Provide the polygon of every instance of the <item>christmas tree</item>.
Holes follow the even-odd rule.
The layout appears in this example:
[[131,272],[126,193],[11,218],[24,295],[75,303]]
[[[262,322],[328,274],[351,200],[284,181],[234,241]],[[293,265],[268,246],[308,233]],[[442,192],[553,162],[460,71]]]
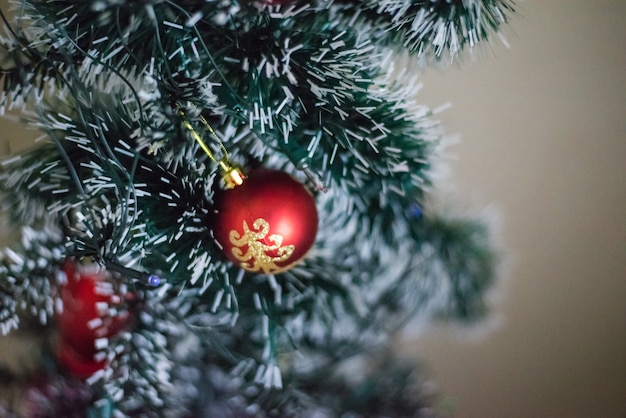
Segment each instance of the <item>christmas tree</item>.
[[12,224],[21,226],[21,240],[3,250],[0,271],[0,328],[5,335],[19,328],[38,331],[44,342],[38,380],[25,391],[22,409],[6,404],[3,412],[36,416],[205,416],[226,417],[435,416],[435,409],[425,380],[416,367],[393,357],[388,347],[393,336],[410,318],[478,318],[486,311],[482,295],[494,278],[495,257],[486,226],[481,221],[439,213],[429,199],[444,132],[428,108],[415,102],[422,67],[447,65],[499,32],[515,9],[512,0],[213,1],[27,0],[15,3],[11,20],[3,13],[0,108],[19,110],[25,122],[44,133],[35,148],[3,161],[0,176],[3,207]]

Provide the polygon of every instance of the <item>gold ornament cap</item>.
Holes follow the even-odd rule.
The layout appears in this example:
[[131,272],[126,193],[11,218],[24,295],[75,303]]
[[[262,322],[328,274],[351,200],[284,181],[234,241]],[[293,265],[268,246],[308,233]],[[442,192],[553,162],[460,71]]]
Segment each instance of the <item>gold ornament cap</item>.
[[245,177],[241,168],[237,166],[232,164],[224,156],[219,162],[222,172],[222,178],[224,182],[226,189],[232,189],[243,184]]

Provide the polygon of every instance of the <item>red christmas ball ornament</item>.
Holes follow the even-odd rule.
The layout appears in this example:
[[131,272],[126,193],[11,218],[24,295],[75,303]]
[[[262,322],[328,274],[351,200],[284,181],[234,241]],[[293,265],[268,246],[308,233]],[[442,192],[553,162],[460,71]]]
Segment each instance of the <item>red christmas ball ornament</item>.
[[251,171],[242,184],[227,190],[217,190],[214,196],[216,213],[213,228],[215,238],[223,248],[224,253],[233,263],[250,272],[270,274],[283,272],[291,268],[305,256],[314,243],[318,225],[318,216],[314,198],[310,191],[301,183],[286,173],[278,170],[260,168]]
[[90,355],[84,355],[79,352],[70,344],[62,340],[60,340],[56,350],[56,356],[58,363],[62,365],[64,370],[68,371],[71,375],[80,379],[85,379],[92,375],[96,372],[105,368],[106,364],[106,359],[95,359],[95,352]]
[[59,341],[57,348],[57,360],[71,373],[77,377],[84,378],[105,367],[105,359],[96,356],[102,347],[102,341],[119,333],[122,328],[128,323],[130,315],[127,311],[115,309],[123,302],[122,296],[116,292],[110,280],[111,274],[96,265],[82,265],[73,260],[69,260],[64,264],[63,271],[67,279],[61,289],[61,299],[63,303],[63,310],[58,317]]
[[48,418],[53,417],[74,418],[90,416],[88,410],[94,401],[95,391],[88,383],[77,379],[72,379],[58,374],[49,375],[43,371],[26,383],[20,404],[20,410],[26,418]]

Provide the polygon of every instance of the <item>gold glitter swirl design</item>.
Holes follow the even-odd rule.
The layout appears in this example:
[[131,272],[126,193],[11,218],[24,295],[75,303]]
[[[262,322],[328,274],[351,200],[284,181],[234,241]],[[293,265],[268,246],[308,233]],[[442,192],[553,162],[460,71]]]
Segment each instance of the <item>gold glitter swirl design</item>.
[[[252,230],[250,229],[246,221],[243,221],[243,235],[236,230],[231,230],[229,236],[230,241],[233,246],[232,253],[235,258],[240,261],[240,266],[246,270],[257,273],[261,271],[266,274],[276,273],[287,269],[290,266],[279,266],[275,263],[286,261],[291,257],[295,249],[295,245],[282,245],[283,240],[283,236],[278,234],[272,234],[268,238],[272,245],[264,244],[261,240],[265,239],[269,232],[270,225],[264,218],[259,218],[254,221]],[[248,245],[245,254],[241,247]],[[274,256],[269,255],[268,251],[277,254]]]

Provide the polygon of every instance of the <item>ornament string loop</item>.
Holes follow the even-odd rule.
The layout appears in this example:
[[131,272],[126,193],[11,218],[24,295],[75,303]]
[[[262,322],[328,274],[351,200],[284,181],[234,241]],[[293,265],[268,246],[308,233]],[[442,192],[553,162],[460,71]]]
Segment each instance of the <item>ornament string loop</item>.
[[201,136],[194,128],[187,118],[183,110],[179,106],[178,111],[182,118],[183,124],[190,132],[194,139],[209,158],[214,162],[218,164],[222,172],[222,177],[225,183],[227,189],[231,189],[242,184],[245,178],[245,177],[241,169],[231,163],[228,157],[228,153],[223,143],[219,138],[214,130],[205,118],[201,115],[198,117],[206,129],[219,146],[223,157],[218,160],[208,145]]

